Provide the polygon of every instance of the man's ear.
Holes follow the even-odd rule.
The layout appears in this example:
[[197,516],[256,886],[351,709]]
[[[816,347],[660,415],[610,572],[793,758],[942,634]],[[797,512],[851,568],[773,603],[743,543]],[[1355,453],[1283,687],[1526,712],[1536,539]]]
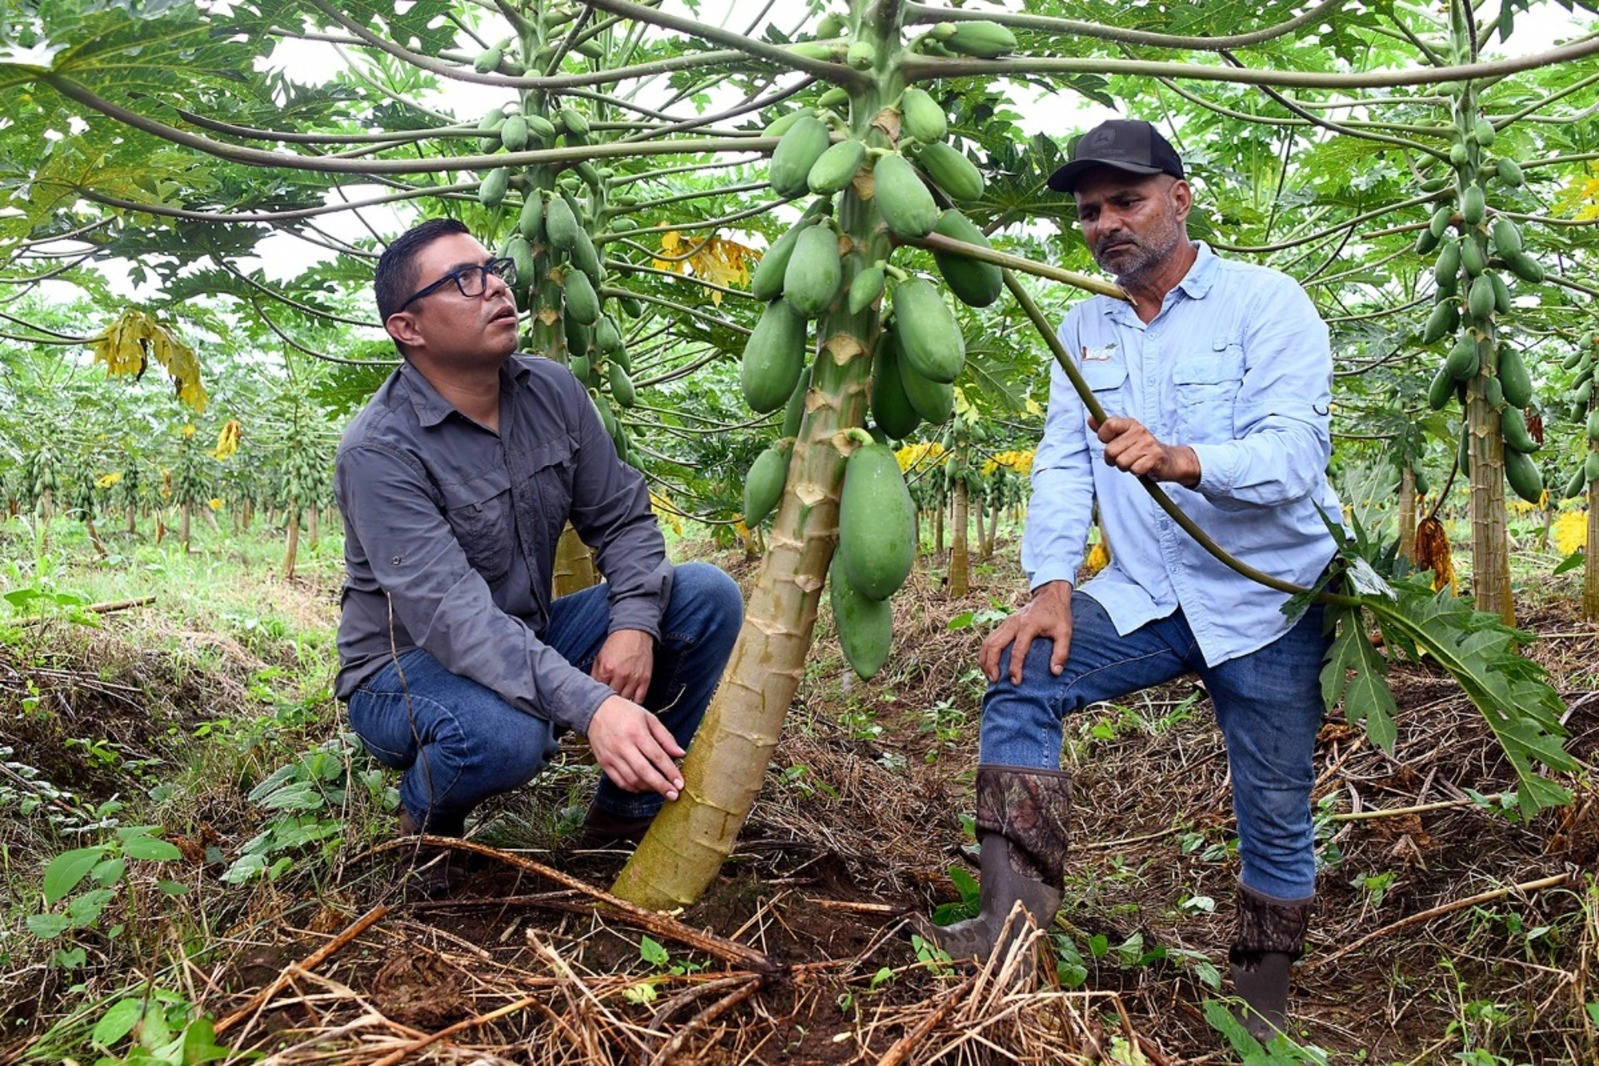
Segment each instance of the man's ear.
[[414,315],[405,310],[391,314],[384,324],[386,331],[397,344],[403,348],[412,348],[417,346],[421,338]]
[[1193,201],[1193,193],[1190,185],[1184,179],[1177,179],[1170,188],[1177,217],[1179,221],[1185,221],[1191,210]]

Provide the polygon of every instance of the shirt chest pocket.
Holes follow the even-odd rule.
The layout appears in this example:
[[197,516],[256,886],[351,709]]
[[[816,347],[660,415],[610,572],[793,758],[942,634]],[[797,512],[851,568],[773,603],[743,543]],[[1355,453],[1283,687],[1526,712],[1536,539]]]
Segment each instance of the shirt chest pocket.
[[502,471],[495,471],[465,482],[441,486],[444,503],[444,516],[471,566],[491,584],[504,577],[509,570],[515,545],[515,534],[509,477]]
[[1234,439],[1234,409],[1241,387],[1245,368],[1242,343],[1216,340],[1207,349],[1201,348],[1185,352],[1174,362],[1173,377],[1177,414],[1178,443],[1217,443]]
[[[1128,403],[1125,392],[1128,376],[1126,363],[1118,361],[1086,361],[1080,364],[1080,371],[1086,384],[1107,416],[1127,415]],[[1103,445],[1094,434],[1087,429],[1085,424],[1084,432],[1091,452],[1097,455],[1103,452]]]

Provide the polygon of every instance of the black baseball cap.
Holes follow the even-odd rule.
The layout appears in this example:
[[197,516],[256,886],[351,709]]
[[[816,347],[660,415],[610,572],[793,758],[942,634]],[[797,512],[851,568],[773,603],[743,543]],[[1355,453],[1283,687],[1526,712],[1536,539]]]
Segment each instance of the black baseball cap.
[[1047,183],[1052,190],[1072,193],[1079,178],[1095,166],[1107,166],[1138,175],[1169,174],[1179,179],[1185,179],[1184,167],[1175,149],[1149,122],[1141,120],[1109,120],[1095,127],[1075,140],[1069,148],[1070,161],[1052,174]]

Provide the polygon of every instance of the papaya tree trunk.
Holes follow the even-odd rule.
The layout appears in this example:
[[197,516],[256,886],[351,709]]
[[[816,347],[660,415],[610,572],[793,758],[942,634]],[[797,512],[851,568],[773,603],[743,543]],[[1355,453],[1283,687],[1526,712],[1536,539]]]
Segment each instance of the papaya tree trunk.
[[1398,554],[1414,564],[1416,547],[1417,513],[1416,483],[1414,470],[1406,465],[1401,472],[1398,502]]
[[300,531],[299,511],[292,507],[288,510],[287,541],[282,573],[284,579],[293,578],[297,562],[297,554]]
[[[864,425],[873,345],[881,327],[876,304],[852,315],[841,298],[817,323],[811,383],[783,494],[730,663],[683,765],[684,787],[678,800],[665,806],[612,887],[615,895],[646,907],[665,909],[693,904],[713,881],[754,804],[787,711],[804,675],[827,571],[836,543],[847,436],[843,432]],[[876,46],[875,80],[851,93],[852,133],[872,146],[890,146],[886,134],[871,122],[903,89],[897,3],[882,3],[859,20],[856,37]],[[843,292],[862,269],[888,256],[890,244],[875,204],[864,198],[873,190],[869,179],[862,179],[840,194],[838,209]]]
[[[1583,608],[1584,618],[1591,622],[1599,621],[1599,557],[1599,511],[1599,481],[1590,481],[1587,486],[1587,521],[1584,575]],[[1591,445],[1592,450],[1599,450]]]
[[1467,410],[1467,429],[1470,460],[1470,512],[1472,535],[1473,596],[1476,609],[1497,615],[1508,625],[1515,625],[1515,611],[1511,594],[1504,466],[1504,442],[1501,434],[1498,411],[1485,396],[1486,375],[1479,375],[1469,383]]
[[964,477],[958,477],[955,482],[952,493],[951,542],[951,552],[948,570],[948,595],[955,600],[965,597],[970,589],[970,566],[969,533],[970,522],[968,486]]
[[90,540],[98,557],[104,560],[108,553],[94,522],[93,518],[86,514],[83,520],[86,533]]
[[933,554],[935,559],[940,559],[944,556],[946,542],[945,531],[945,512],[944,499],[940,497],[932,512],[932,520],[934,528],[934,545]]
[[313,506],[307,512],[309,545],[313,550],[317,547],[319,540],[319,516],[320,508]]
[[133,535],[137,533],[137,510],[135,505],[129,504],[126,509],[126,531],[129,535]]
[[189,503],[182,503],[180,509],[179,541],[186,554],[190,549],[191,519],[191,509]]
[[597,583],[598,577],[591,552],[569,524],[563,531],[557,543],[553,577],[553,596],[560,597],[591,587]]
[[1002,508],[996,500],[988,513],[988,523],[983,545],[982,556],[984,560],[990,559],[994,553],[997,541],[997,529]]

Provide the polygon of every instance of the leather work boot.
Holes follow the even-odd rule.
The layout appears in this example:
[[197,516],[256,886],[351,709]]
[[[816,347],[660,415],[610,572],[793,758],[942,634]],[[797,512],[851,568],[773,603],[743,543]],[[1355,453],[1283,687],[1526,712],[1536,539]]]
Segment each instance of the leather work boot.
[[997,945],[1008,949],[1017,937],[1027,934],[1025,924],[1013,923],[1010,936],[1002,946],[996,944],[1016,903],[1021,902],[1035,926],[1048,929],[1061,903],[1065,856],[1069,840],[1068,824],[1070,774],[1064,771],[1022,767],[990,765],[977,768],[976,824],[980,848],[980,912],[975,918],[943,927],[920,921],[920,933],[954,958],[989,959]]
[[1240,884],[1237,900],[1238,934],[1228,954],[1235,990],[1245,1004],[1234,1013],[1251,1035],[1264,1044],[1286,1027],[1291,963],[1302,956],[1314,896],[1296,900],[1281,900],[1266,896]]
[[[462,884],[470,874],[467,862],[468,856],[449,849],[418,843],[414,849],[406,879],[407,888],[426,899],[435,899],[448,895]],[[399,818],[399,836],[403,838],[420,836],[424,830],[403,806]],[[430,825],[429,830],[436,835],[447,836],[457,835],[433,830]]]
[[576,846],[587,849],[613,848],[619,846],[634,846],[640,841],[654,820],[654,815],[628,817],[619,815],[591,805],[581,827]]

